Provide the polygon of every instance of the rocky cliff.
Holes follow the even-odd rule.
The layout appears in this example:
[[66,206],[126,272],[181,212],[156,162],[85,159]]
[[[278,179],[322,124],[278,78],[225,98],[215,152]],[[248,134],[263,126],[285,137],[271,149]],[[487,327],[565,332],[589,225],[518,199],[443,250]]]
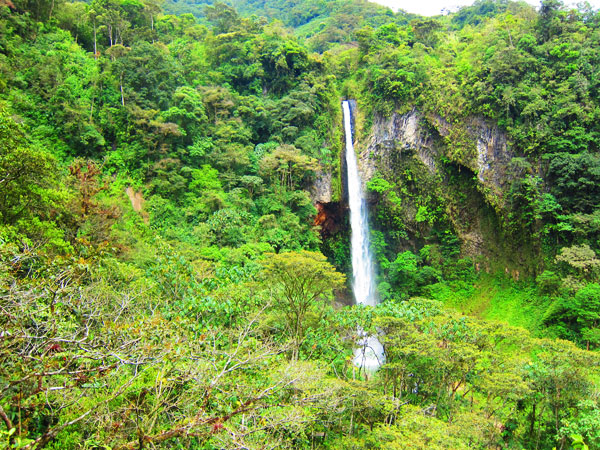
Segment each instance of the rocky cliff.
[[[477,177],[480,190],[493,206],[503,206],[503,195],[512,178],[508,165],[514,156],[509,146],[506,135],[496,125],[490,124],[478,117],[470,118],[460,125],[452,125],[438,115],[425,115],[414,109],[404,115],[395,113],[388,117],[375,115],[371,132],[359,147],[361,168],[365,182],[373,177],[378,170],[389,168],[392,158],[402,155],[416,157],[430,173],[437,173],[440,159],[443,158],[470,169]],[[457,137],[458,142],[453,141],[453,137]]]
[[[392,227],[400,229],[395,240],[396,249],[409,248],[416,250],[441,234],[452,234],[457,236],[463,256],[491,258],[509,265],[520,265],[519,258],[507,248],[501,231],[502,218],[506,211],[506,195],[515,176],[511,171],[511,161],[514,156],[506,135],[499,127],[478,117],[469,118],[459,123],[450,123],[438,115],[424,114],[415,108],[404,114],[395,113],[388,117],[374,115],[370,132],[356,144],[360,155],[360,167],[365,184],[376,177],[390,182],[390,192],[370,193],[374,219],[383,231]],[[389,195],[393,189],[395,197]]]

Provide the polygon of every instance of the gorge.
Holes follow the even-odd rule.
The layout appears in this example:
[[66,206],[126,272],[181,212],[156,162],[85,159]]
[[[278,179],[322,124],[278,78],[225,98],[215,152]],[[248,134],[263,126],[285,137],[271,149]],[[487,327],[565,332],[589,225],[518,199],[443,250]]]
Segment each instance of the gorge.
[[600,449],[600,13],[588,5],[566,6],[555,0],[544,0],[539,11],[524,2],[485,0],[438,17],[421,17],[358,0],[0,0],[0,449],[52,450],[217,449],[369,450]]

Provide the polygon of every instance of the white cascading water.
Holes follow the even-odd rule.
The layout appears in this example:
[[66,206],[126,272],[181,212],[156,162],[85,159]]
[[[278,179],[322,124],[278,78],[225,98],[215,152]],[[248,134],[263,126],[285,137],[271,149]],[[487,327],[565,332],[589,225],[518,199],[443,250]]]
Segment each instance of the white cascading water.
[[[374,272],[370,249],[367,208],[363,193],[361,179],[358,170],[357,160],[353,144],[352,125],[350,105],[349,101],[342,101],[346,146],[346,158],[351,229],[351,246],[353,277],[353,290],[356,303],[373,306],[377,303]],[[369,336],[360,328],[358,331],[361,338],[359,346],[355,351],[354,364],[367,372],[376,371],[383,362],[383,348],[376,336]]]

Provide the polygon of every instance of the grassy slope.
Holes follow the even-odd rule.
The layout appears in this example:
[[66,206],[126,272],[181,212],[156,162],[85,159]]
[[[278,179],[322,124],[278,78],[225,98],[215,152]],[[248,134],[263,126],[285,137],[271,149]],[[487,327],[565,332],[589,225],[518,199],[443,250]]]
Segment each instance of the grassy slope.
[[538,336],[547,335],[548,331],[541,323],[542,318],[548,306],[548,301],[541,296],[531,281],[516,282],[509,278],[502,275],[483,274],[471,285],[464,285],[457,289],[453,289],[448,286],[435,286],[431,291],[431,297],[467,315],[471,315],[482,319],[505,322],[513,326],[518,326],[530,330],[533,334]]

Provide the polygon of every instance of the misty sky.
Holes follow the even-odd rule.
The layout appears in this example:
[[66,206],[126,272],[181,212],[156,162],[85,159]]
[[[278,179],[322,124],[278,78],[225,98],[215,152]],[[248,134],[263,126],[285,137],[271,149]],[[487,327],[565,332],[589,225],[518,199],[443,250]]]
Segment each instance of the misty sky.
[[[474,0],[369,0],[390,7],[395,10],[402,9],[408,12],[415,13],[428,16],[440,14],[443,8],[453,11],[459,7],[472,4]],[[600,0],[592,0],[588,2],[595,8],[600,8]],[[541,2],[538,0],[525,0],[529,3],[535,6],[539,6]],[[576,1],[572,2],[566,0],[566,4],[577,3]]]

